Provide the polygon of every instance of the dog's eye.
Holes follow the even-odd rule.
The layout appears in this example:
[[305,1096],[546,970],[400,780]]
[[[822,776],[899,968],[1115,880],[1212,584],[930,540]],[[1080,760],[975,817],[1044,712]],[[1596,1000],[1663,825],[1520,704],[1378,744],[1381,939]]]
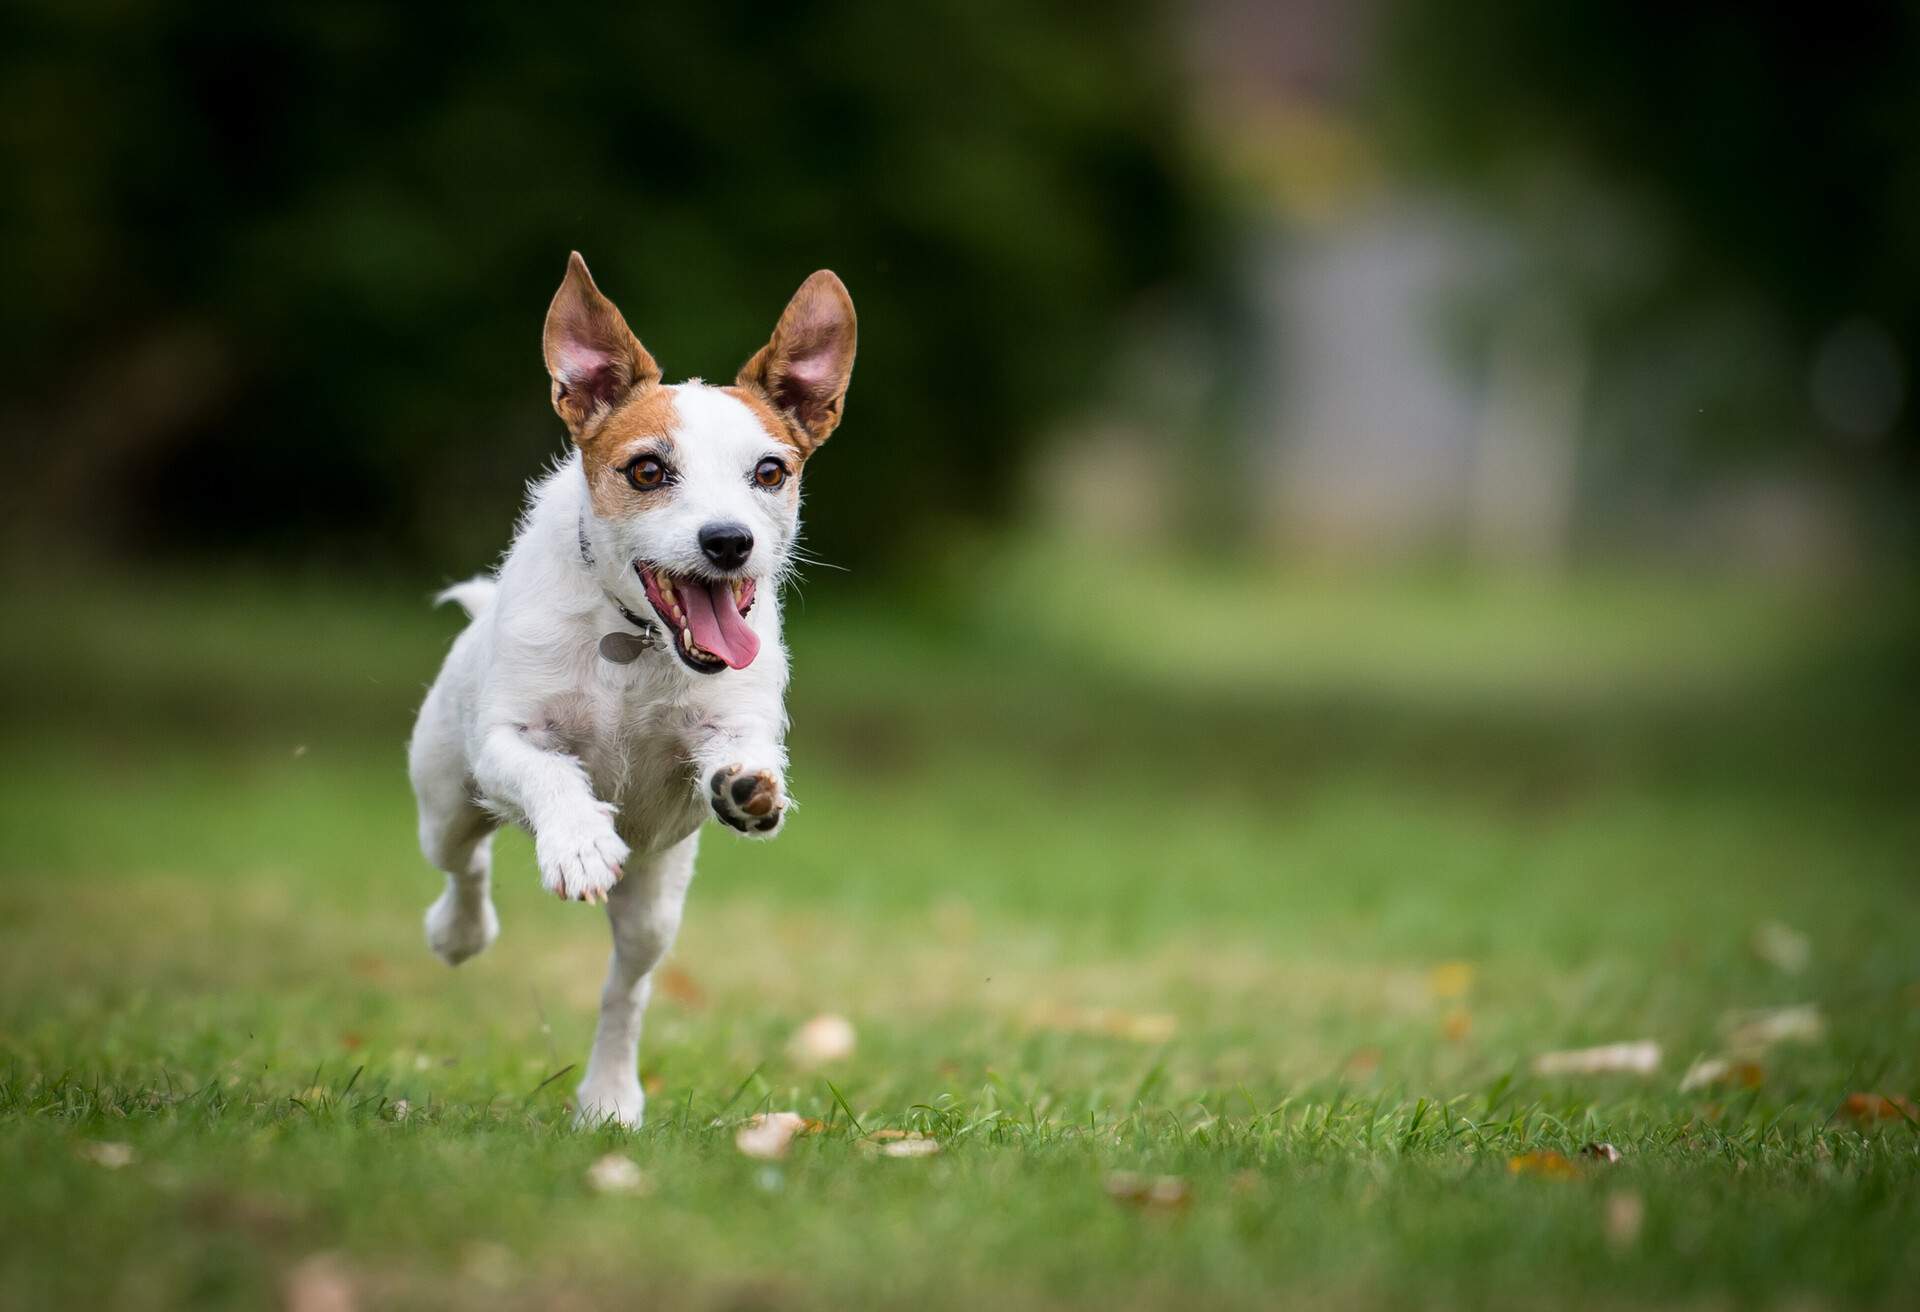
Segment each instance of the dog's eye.
[[629,463],[625,470],[629,482],[639,490],[655,490],[665,484],[667,471],[663,463],[657,458],[650,456],[641,456]]
[[779,488],[789,476],[788,468],[780,460],[769,457],[759,462],[754,472],[754,480],[757,486],[768,489]]

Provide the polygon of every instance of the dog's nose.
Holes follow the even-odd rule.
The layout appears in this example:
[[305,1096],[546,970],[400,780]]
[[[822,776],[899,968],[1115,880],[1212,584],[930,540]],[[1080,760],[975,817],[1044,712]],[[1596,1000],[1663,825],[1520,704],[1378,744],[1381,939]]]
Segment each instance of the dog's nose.
[[708,559],[720,568],[730,570],[739,568],[748,559],[753,547],[753,536],[745,526],[735,523],[719,523],[706,525],[699,532],[698,541]]

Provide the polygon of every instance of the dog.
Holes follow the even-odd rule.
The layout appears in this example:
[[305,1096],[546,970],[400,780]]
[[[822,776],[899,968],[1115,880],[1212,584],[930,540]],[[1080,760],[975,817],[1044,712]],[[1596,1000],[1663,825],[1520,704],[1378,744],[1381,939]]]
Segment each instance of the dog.
[[579,1122],[639,1125],[645,1107],[636,1058],[652,973],[676,938],[703,822],[710,816],[749,839],[776,837],[792,807],[785,776],[787,655],[781,639],[780,587],[795,563],[803,467],[839,424],[854,361],[857,318],[844,284],[826,269],[807,278],[731,386],[662,382],[661,370],[574,252],[545,318],[543,349],[553,405],[572,441],[566,458],[530,487],[529,503],[498,570],[449,588],[437,600],[458,602],[470,617],[421,706],[408,751],[423,853],[447,878],[424,920],[429,947],[455,966],[488,947],[500,928],[490,895],[491,838],[504,822],[531,832],[542,886],[563,899],[605,906],[614,941],[593,1048],[575,1100]]

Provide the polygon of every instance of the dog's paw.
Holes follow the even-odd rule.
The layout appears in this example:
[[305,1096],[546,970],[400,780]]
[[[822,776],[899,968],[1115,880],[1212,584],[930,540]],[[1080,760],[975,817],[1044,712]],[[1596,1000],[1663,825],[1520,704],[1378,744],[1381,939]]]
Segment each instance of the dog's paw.
[[576,1109],[572,1123],[578,1129],[588,1129],[610,1124],[639,1129],[643,1121],[645,1096],[637,1080],[630,1075],[625,1081],[611,1080],[597,1083],[591,1079],[583,1082],[576,1091]]
[[714,814],[731,828],[754,837],[771,837],[778,832],[788,806],[779,772],[768,769],[753,769],[736,764],[717,769],[709,779],[709,799]]
[[477,906],[462,906],[450,888],[428,909],[425,919],[426,938],[431,950],[450,966],[456,966],[482,951],[498,937],[500,920],[490,900],[481,901]]
[[536,857],[544,888],[563,899],[605,904],[609,890],[621,879],[630,847],[617,836],[610,818],[605,813],[596,813],[571,824],[544,827],[535,837]]

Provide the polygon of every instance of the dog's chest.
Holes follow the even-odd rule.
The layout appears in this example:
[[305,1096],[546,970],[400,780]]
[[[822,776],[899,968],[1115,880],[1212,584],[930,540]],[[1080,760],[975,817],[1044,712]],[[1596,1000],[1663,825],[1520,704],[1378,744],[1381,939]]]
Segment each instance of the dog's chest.
[[591,779],[595,795],[617,806],[617,827],[623,839],[639,850],[657,850],[677,842],[698,826],[705,817],[705,805],[694,786],[692,732],[698,716],[673,703],[637,695],[640,690],[610,681],[588,688],[556,708],[550,720],[563,738],[566,749],[579,759]]

